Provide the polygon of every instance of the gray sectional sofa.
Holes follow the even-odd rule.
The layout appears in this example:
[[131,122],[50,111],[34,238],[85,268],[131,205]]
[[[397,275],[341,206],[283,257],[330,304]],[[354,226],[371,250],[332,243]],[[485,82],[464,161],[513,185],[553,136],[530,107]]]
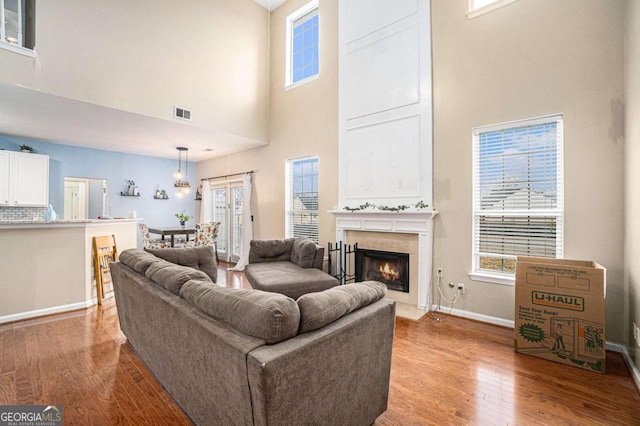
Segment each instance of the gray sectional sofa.
[[338,281],[335,277],[323,272],[324,248],[316,244],[308,238],[290,238],[282,240],[252,240],[250,244],[249,263],[245,268],[245,274],[254,289],[280,293],[295,299],[307,293],[322,291],[338,285]]
[[212,250],[208,247],[185,249],[166,249],[150,252],[134,249],[122,251],[119,262],[111,264],[115,296],[121,327],[129,343],[169,393],[195,423],[201,425],[369,425],[387,408],[392,345],[395,319],[395,302],[383,298],[387,289],[381,283],[371,282],[336,287],[320,292],[307,294],[296,300],[278,293],[220,287],[215,284],[210,262],[215,262]]

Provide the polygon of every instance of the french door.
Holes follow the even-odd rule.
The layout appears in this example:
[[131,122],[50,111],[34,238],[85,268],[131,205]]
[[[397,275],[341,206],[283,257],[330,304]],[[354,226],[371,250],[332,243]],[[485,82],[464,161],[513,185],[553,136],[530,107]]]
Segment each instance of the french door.
[[236,262],[239,258],[240,254],[240,245],[242,230],[243,190],[242,182],[231,182],[219,186],[215,186],[212,190],[213,200],[213,210],[212,214],[213,220],[222,223],[218,234],[217,245],[218,254],[221,259],[232,262]]

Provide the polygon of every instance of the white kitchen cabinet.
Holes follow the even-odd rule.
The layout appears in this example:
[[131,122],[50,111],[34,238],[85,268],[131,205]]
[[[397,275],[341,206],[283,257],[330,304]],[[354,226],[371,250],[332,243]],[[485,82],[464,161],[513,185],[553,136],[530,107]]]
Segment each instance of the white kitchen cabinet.
[[4,151],[0,151],[0,205],[17,206],[31,206],[35,207],[48,205],[49,193],[49,157],[44,155]]
[[0,151],[0,205],[9,205],[10,199],[10,153],[7,151]]

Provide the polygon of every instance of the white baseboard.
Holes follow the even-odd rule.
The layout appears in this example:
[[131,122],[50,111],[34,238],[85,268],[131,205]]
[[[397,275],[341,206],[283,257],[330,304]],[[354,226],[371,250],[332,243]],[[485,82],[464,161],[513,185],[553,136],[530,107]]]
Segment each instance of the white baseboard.
[[[445,315],[450,314],[454,316],[470,319],[486,323],[492,324],[509,328],[514,328],[514,320],[507,320],[502,318],[485,315],[467,311],[456,309],[451,310],[446,308],[440,308],[442,309],[436,312]],[[437,309],[437,305],[432,305],[431,310],[434,311]]]
[[91,300],[88,301],[80,302],[36,310],[1,316],[0,317],[0,324],[17,321],[39,317],[59,313],[71,311],[86,308],[93,304]]
[[[0,316],[0,324],[30,319],[54,314],[61,313],[88,308],[97,304],[97,298],[92,298],[92,299],[81,302],[47,308],[24,312],[2,316]],[[113,296],[113,292],[104,296],[107,299]]]
[[[514,327],[514,321],[496,317],[456,309],[452,309],[450,313],[451,315],[505,327],[513,329]],[[626,363],[631,373],[633,379],[638,389],[640,389],[640,372],[636,367],[625,346],[611,342],[606,342],[606,349],[615,352],[622,353]],[[449,309],[446,308],[436,312],[445,315],[449,314]],[[433,311],[437,310],[437,305],[433,305],[431,309]]]
[[634,382],[637,390],[640,392],[640,372],[636,366],[627,349],[625,346],[619,344],[607,342],[607,350],[609,350],[621,353]]

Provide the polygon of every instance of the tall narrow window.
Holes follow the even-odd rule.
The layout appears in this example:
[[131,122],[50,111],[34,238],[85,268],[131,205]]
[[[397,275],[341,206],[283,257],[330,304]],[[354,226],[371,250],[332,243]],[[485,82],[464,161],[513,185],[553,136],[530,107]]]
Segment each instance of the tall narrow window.
[[473,129],[473,204],[474,208],[473,245],[473,267],[472,278],[504,283],[512,283],[515,266],[515,258],[519,255],[561,258],[563,248],[563,123],[561,115],[552,116]]
[[318,1],[314,0],[287,17],[286,67],[286,85],[289,86],[307,80],[319,74],[319,28]]
[[14,51],[13,47],[33,49],[35,32],[34,25],[35,0],[0,0],[0,46]]
[[318,157],[308,157],[306,158],[288,160],[286,164],[286,237],[308,237],[318,244],[319,238],[318,201]]

